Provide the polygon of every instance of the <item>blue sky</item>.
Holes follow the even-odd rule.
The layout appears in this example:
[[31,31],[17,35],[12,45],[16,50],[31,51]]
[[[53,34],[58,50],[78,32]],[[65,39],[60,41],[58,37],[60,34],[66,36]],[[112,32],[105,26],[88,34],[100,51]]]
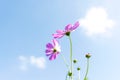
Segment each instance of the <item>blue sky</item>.
[[[65,76],[67,71],[67,69],[60,55],[53,61],[49,61],[45,54],[45,47],[46,43],[51,42],[52,38],[51,34],[52,34],[58,29],[63,29],[69,23],[74,24],[78,19],[80,22],[80,27],[75,31],[71,34],[73,42],[73,51],[74,55],[73,57],[79,60],[79,65],[75,65],[81,67],[81,80],[82,80],[85,73],[86,61],[84,55],[89,52],[92,56],[90,60],[90,69],[88,77],[89,77],[89,80],[119,80],[120,78],[119,73],[120,75],[120,68],[119,70],[120,65],[119,60],[120,62],[120,36],[119,38],[120,30],[119,23],[120,19],[119,0],[0,0],[0,80],[57,80],[65,80]],[[62,49],[61,55],[62,53],[68,60],[69,56],[69,45],[68,47],[69,42],[67,37],[64,37],[59,41]]]

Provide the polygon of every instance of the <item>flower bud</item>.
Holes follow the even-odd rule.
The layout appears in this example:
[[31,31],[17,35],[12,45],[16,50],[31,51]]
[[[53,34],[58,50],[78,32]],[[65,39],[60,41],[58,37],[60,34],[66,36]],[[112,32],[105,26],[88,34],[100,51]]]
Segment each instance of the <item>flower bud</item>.
[[74,58],[73,63],[77,63],[77,60],[75,59]]
[[72,72],[68,72],[68,76],[72,76]]
[[77,69],[79,72],[80,68],[80,67],[78,67]]
[[89,59],[91,57],[90,53],[88,53],[84,56]]

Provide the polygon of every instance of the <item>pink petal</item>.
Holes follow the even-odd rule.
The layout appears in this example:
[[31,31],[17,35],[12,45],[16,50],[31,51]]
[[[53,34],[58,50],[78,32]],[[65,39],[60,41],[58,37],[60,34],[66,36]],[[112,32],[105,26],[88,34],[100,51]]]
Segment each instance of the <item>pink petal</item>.
[[72,28],[72,30],[74,30],[80,25],[79,21],[77,21]]
[[50,56],[52,54],[46,54],[46,56]]
[[54,54],[50,56],[49,60],[54,60],[56,58]]
[[55,38],[60,38],[64,36],[64,34],[53,34],[51,35]]
[[52,51],[53,50],[47,49],[46,49],[45,53],[51,53]]
[[48,56],[52,55],[53,51],[48,49],[44,52],[46,52],[46,56]]
[[64,34],[66,33],[62,30],[57,30],[56,32],[59,34]]
[[53,42],[54,46],[59,45],[58,41],[55,39],[53,39]]
[[55,54],[54,54],[53,58],[54,56],[54,58],[55,60],[57,55]]
[[47,48],[52,49],[53,47],[54,46],[50,43],[49,42],[46,46]]
[[65,28],[65,29],[68,33],[69,30],[70,32],[72,28],[72,24],[68,24]]

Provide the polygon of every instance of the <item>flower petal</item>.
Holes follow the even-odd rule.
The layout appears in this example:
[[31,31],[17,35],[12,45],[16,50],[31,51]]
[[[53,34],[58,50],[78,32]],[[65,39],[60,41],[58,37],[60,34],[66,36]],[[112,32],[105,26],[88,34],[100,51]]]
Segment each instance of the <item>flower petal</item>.
[[46,54],[46,56],[50,56],[52,54]]
[[53,51],[49,49],[46,49],[45,53],[46,51],[46,56],[48,56],[52,55]]
[[79,21],[77,21],[72,28],[72,30],[74,30],[80,25]]
[[51,53],[52,51],[53,50],[47,49],[46,48],[45,53]]
[[53,47],[54,46],[50,43],[49,42],[46,46],[46,48],[52,49]]
[[54,54],[50,56],[49,59],[49,60],[53,60],[56,59],[56,55]]
[[57,55],[58,54],[54,54],[53,58],[54,57],[55,60]]
[[53,39],[53,42],[54,46],[59,45],[58,41],[55,39]]
[[57,30],[56,32],[59,34],[64,34],[66,33],[62,30]]
[[70,32],[72,28],[72,24],[68,24],[65,28],[65,29],[68,33],[69,30]]
[[57,34],[53,34],[51,35],[55,38],[60,38],[64,36],[64,34],[59,34],[55,33]]

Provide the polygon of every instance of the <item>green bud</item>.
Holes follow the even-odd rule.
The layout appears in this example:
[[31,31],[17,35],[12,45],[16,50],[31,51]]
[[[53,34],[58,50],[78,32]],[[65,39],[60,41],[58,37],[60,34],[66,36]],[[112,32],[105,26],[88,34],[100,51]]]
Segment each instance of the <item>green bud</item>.
[[91,57],[90,53],[88,53],[84,56],[89,59]]
[[74,58],[73,63],[77,63],[77,60],[75,59]]
[[70,72],[68,72],[68,76],[72,76],[72,73]]
[[79,72],[80,68],[80,67],[78,67],[77,69]]

